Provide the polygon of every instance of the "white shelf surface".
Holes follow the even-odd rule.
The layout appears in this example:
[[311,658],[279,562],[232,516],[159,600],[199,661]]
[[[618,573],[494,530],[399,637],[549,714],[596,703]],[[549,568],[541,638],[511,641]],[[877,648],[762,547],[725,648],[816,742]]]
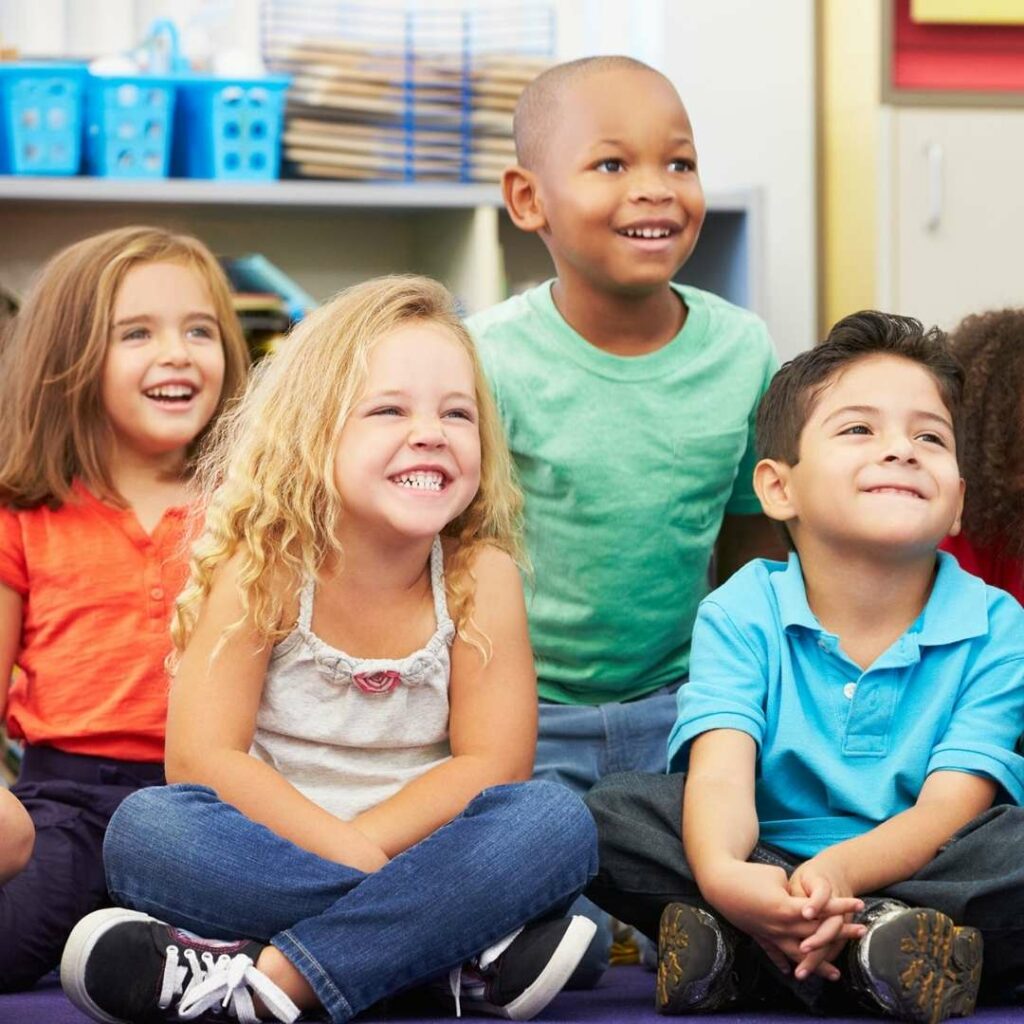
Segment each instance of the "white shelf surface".
[[[503,208],[503,203],[498,186],[480,184],[341,182],[313,180],[280,180],[264,182],[234,182],[176,178],[141,180],[77,176],[36,177],[0,174],[0,201],[92,203],[147,203],[171,205],[290,206],[303,208],[432,209],[472,209],[482,207]],[[748,212],[755,203],[753,190],[729,191],[707,195],[708,210],[714,212]]]

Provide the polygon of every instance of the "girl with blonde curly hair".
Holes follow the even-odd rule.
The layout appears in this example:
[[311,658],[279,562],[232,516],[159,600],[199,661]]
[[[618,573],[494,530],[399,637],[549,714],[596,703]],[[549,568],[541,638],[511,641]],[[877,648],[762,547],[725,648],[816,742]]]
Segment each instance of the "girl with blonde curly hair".
[[125,801],[108,830],[105,855],[112,892],[123,908],[96,912],[78,924],[65,951],[61,977],[71,1000],[97,1020],[180,1019],[224,1004],[244,1020],[293,1020],[303,1009],[320,1009],[339,1023],[396,991],[449,973],[450,997],[475,1009],[513,1019],[531,1018],[559,991],[591,941],[591,921],[559,916],[596,869],[594,825],[581,801],[563,786],[530,780],[536,732],[535,681],[517,558],[520,502],[498,418],[471,341],[444,287],[421,277],[390,277],[350,288],[305,320],[257,375],[243,401],[222,421],[199,472],[208,496],[205,521],[173,626],[178,653],[168,721],[167,786]]

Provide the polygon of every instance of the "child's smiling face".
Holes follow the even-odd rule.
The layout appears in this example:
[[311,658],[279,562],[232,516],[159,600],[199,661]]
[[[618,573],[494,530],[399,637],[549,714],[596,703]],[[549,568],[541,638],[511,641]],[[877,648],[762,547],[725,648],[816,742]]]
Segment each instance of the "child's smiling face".
[[446,327],[426,321],[411,321],[381,337],[370,350],[366,386],[343,427],[335,459],[335,478],[344,509],[343,529],[391,538],[432,538],[469,506],[480,485],[481,449],[473,363],[461,342]]
[[544,221],[540,233],[552,253],[560,278],[567,286],[616,293],[643,293],[664,286],[693,252],[705,215],[705,201],[697,170],[697,156],[688,115],[672,85],[656,72],[631,68],[616,68],[588,74],[564,85],[551,120],[556,127],[543,142],[534,173]]
[[952,419],[933,376],[921,365],[897,356],[873,355],[852,363],[826,386],[811,410],[800,438],[799,462],[786,470],[792,515],[790,524],[797,547],[813,539],[835,550],[842,548],[883,550],[893,557],[929,554],[947,534],[958,530],[964,492],[957,462]]

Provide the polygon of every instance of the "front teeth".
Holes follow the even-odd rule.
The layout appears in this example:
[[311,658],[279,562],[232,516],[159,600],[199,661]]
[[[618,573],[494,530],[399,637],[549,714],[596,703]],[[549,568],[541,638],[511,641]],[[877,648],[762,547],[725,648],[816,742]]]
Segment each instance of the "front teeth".
[[190,386],[184,385],[166,385],[150,389],[144,392],[147,397],[162,399],[190,399],[196,390]]
[[628,237],[635,238],[655,239],[668,237],[672,232],[666,228],[635,228],[633,229],[623,229],[622,233]]
[[444,478],[442,474],[435,472],[424,472],[418,471],[393,478],[399,486],[436,491],[440,491],[444,484]]

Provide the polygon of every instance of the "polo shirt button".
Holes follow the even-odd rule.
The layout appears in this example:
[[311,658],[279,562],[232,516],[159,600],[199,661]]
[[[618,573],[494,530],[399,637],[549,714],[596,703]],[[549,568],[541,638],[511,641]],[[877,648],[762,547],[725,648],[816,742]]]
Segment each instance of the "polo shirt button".
[[153,587],[150,592],[151,598],[155,600],[162,600],[164,596],[164,592],[162,588],[158,587]]
[[854,682],[847,682],[843,688],[843,694],[846,699],[852,700],[857,689],[857,684]]

